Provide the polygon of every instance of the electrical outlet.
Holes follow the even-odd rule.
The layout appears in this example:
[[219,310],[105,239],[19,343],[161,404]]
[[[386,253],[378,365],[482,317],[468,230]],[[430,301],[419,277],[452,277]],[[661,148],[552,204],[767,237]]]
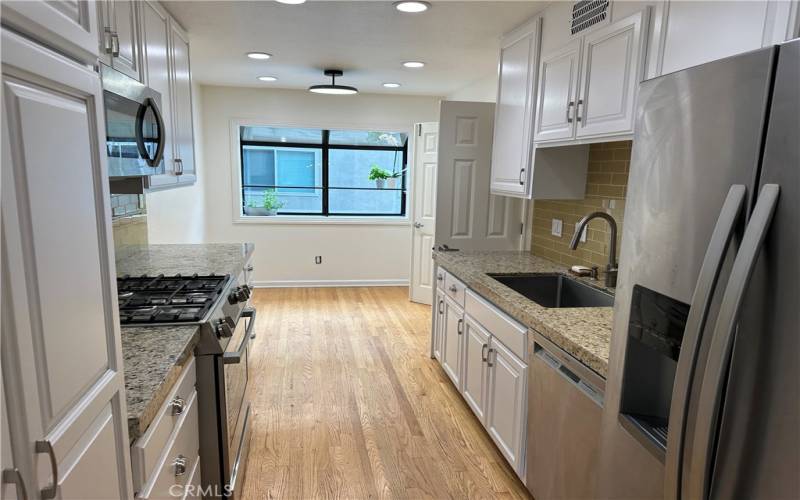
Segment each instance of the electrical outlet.
[[563,221],[558,219],[552,219],[551,232],[552,235],[557,237],[561,237],[562,235]]
[[588,227],[585,226],[582,231],[580,238],[580,242],[586,242],[587,238],[587,235]]

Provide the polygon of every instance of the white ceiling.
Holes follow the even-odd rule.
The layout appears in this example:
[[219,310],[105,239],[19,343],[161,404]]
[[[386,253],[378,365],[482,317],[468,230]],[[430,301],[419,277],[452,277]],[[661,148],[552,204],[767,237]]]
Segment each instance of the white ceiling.
[[[193,79],[204,84],[281,88],[306,88],[312,84],[330,83],[321,71],[327,67],[344,69],[345,75],[336,82],[357,87],[363,92],[444,96],[496,70],[499,40],[502,34],[521,24],[548,4],[540,1],[433,1],[430,11],[420,14],[406,14],[395,11],[391,1],[311,1],[301,5],[286,5],[267,0],[257,1],[165,1],[167,8],[190,33]],[[274,55],[268,61],[255,61],[244,56],[247,51],[264,51]],[[425,69],[403,69],[401,61],[420,60],[427,62]],[[271,83],[258,82],[256,77],[263,75],[277,76],[279,81]],[[382,82],[397,82],[403,85],[398,89],[384,89]]]

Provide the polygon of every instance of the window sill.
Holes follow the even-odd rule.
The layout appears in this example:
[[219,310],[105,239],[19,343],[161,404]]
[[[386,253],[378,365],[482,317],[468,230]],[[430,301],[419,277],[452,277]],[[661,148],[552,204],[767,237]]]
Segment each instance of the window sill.
[[277,225],[363,225],[386,226],[409,226],[411,222],[408,217],[371,217],[349,216],[330,216],[326,217],[304,216],[278,215],[274,216],[241,216],[234,218],[233,223],[238,224]]

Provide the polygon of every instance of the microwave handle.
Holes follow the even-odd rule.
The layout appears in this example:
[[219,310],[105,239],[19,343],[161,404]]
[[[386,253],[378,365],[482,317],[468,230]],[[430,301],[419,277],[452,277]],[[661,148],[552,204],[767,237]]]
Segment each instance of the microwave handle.
[[[163,120],[159,110],[152,98],[146,98],[140,106],[137,114],[135,126],[135,137],[140,156],[144,159],[149,167],[157,168],[163,157],[165,147],[166,137]],[[148,108],[152,108],[156,121],[158,129],[158,142],[155,154],[151,159],[144,144],[143,128],[145,115]]]

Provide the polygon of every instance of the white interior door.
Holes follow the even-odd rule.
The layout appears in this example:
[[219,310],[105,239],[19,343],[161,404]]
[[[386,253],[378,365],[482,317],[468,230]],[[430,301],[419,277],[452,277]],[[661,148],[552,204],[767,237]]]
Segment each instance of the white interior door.
[[440,113],[436,216],[435,246],[439,247],[445,245],[452,249],[475,250],[520,250],[522,241],[522,217],[521,200],[491,194],[490,186],[494,115],[494,103],[451,101],[442,101]]
[[415,129],[413,175],[413,206],[412,219],[413,223],[411,280],[410,295],[412,301],[431,305],[434,287],[432,250],[434,243],[438,149],[439,123],[433,122],[416,124]]

